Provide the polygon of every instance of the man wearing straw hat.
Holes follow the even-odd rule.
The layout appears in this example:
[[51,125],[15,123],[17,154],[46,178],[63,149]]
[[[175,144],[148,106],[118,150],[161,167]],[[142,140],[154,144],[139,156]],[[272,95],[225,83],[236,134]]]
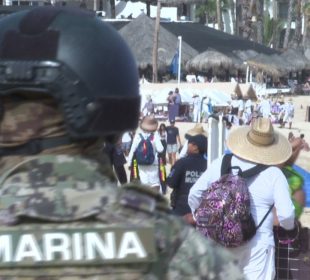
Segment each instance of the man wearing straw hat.
[[[288,161],[292,153],[291,145],[285,137],[274,130],[270,120],[266,118],[258,118],[253,122],[252,126],[243,126],[235,128],[229,135],[227,141],[227,145],[229,149],[233,154],[231,162],[231,166],[240,167],[242,171],[248,170],[258,164],[270,166],[266,169],[247,181],[251,198],[251,213],[257,226],[270,207],[274,204],[277,213],[277,217],[280,226],[287,230],[293,230],[294,226],[294,207],[290,195],[287,181],[280,168],[276,166]],[[241,246],[230,250],[239,257],[239,263],[242,268],[245,275],[248,279],[259,279],[270,280],[274,279],[275,273],[275,254],[273,232],[273,223],[275,214],[271,212],[257,231],[256,235],[248,242]],[[193,213],[198,208],[203,191],[207,189],[211,183],[219,179],[222,161],[222,156],[211,163],[211,165],[191,189],[188,201]]]
[[125,131],[136,129],[140,111],[139,79],[136,63],[127,45],[115,30],[85,10],[74,10],[57,7],[38,7],[12,14],[0,20],[0,98],[1,102],[0,161],[1,176],[0,189],[0,236],[1,244],[0,279],[151,279],[229,279],[242,279],[230,253],[208,242],[182,221],[170,215],[167,203],[159,194],[135,184],[118,188],[106,156],[101,153],[102,143],[115,141]]

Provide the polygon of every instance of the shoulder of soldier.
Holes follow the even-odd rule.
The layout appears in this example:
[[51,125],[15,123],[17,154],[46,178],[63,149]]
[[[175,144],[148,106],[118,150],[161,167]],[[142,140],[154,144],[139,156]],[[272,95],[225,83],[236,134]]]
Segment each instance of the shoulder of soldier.
[[200,279],[215,279],[222,280],[227,279],[234,280],[245,279],[241,270],[238,264],[237,258],[230,253],[226,248],[220,246],[204,237],[193,228],[190,228],[187,232],[169,265],[169,277],[173,279],[175,278],[190,279],[200,276]]
[[160,194],[156,191],[147,186],[132,183],[128,183],[130,184],[123,185],[121,189],[120,196],[120,204],[126,207],[132,208],[146,212],[153,213],[157,211],[168,213],[170,212],[170,208],[167,199]]

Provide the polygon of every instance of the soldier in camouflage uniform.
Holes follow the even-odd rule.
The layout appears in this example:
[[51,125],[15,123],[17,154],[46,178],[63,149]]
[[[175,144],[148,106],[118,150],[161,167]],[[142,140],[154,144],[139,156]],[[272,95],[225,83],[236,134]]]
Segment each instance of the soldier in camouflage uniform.
[[126,45],[113,29],[91,15],[81,11],[44,7],[21,12],[3,18],[0,22],[0,97],[1,101],[0,140],[0,279],[51,279],[209,279],[243,279],[231,255],[225,250],[208,241],[193,229],[169,214],[169,208],[164,198],[151,190],[137,185],[130,185],[118,189],[110,167],[105,158],[99,152],[103,141],[114,141],[122,131],[132,130],[137,126],[139,111],[138,75],[135,63]]

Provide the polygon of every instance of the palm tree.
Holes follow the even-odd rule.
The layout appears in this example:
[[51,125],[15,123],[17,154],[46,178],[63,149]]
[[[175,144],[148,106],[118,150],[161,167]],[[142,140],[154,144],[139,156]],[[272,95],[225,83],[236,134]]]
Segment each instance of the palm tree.
[[295,27],[295,31],[292,43],[292,47],[294,48],[298,48],[302,42],[302,0],[296,0],[296,14]]
[[269,47],[278,48],[279,39],[279,35],[284,25],[283,21],[278,19],[275,16],[271,17],[268,11],[265,12],[264,21],[264,38],[263,43]]
[[235,1],[233,0],[229,0],[229,4],[231,12],[231,16],[233,28],[233,34],[237,34],[236,18],[236,8]]
[[256,42],[263,44],[264,28],[264,24],[263,20],[264,14],[264,0],[257,0],[256,3],[256,21],[257,19],[256,26],[257,30],[256,35]]
[[219,30],[223,31],[223,26],[222,15],[222,11],[221,7],[222,1],[220,0],[216,0],[216,11],[218,27]]
[[158,80],[158,40],[159,36],[160,20],[161,1],[159,0],[158,0],[157,5],[157,13],[155,27],[153,45],[153,50],[152,57],[153,63],[152,82],[157,82]]
[[251,9],[253,5],[251,0],[242,0],[244,1],[240,1],[239,3],[241,10],[239,26],[241,34],[243,38],[250,39],[252,35],[252,13]]
[[304,4],[303,10],[305,18],[304,20],[305,24],[306,22],[303,35],[303,40],[302,44],[304,49],[304,52],[307,58],[310,59],[310,1],[308,0],[306,1],[308,2]]
[[287,21],[287,25],[285,35],[283,46],[284,50],[285,49],[288,47],[290,31],[291,31],[291,26],[292,20],[294,9],[294,4],[295,0],[289,0],[288,13]]
[[[205,19],[206,24],[207,26],[210,20],[213,22],[214,29],[215,27],[215,18],[218,25],[218,29],[223,31],[222,11],[224,11],[228,9],[228,0],[209,0],[207,2],[203,4],[197,5],[196,12],[196,16],[200,18],[204,17]],[[230,1],[234,2],[232,1],[234,0],[229,0]]]
[[213,23],[213,27],[215,23],[216,13],[216,4],[214,0],[207,1],[207,3],[198,5],[197,4],[196,12],[196,16],[200,18],[202,18],[202,16],[205,20],[205,24],[208,25],[210,21],[210,19]]

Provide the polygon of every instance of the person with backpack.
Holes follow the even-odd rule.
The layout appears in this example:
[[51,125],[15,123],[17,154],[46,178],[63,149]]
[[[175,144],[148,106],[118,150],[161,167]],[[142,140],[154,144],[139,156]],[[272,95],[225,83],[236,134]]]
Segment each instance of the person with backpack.
[[130,152],[127,161],[131,169],[131,164],[134,158],[137,163],[139,171],[140,182],[153,188],[158,191],[160,191],[160,182],[158,164],[158,153],[163,152],[164,148],[161,142],[160,137],[157,131],[158,125],[158,121],[154,117],[150,116],[145,116],[142,120],[140,125],[141,131],[137,131],[134,137]]
[[274,213],[272,208],[276,208],[277,218],[280,226],[289,231],[294,231],[294,207],[290,195],[287,180],[278,166],[288,160],[292,153],[291,145],[285,137],[274,130],[271,121],[267,118],[257,118],[251,126],[241,126],[231,131],[227,140],[227,145],[232,154],[228,156],[221,157],[212,162],[206,171],[191,188],[188,201],[197,225],[197,229],[207,236],[226,247],[239,258],[239,263],[247,279],[254,279],[273,280],[275,275],[275,253],[273,231]]

